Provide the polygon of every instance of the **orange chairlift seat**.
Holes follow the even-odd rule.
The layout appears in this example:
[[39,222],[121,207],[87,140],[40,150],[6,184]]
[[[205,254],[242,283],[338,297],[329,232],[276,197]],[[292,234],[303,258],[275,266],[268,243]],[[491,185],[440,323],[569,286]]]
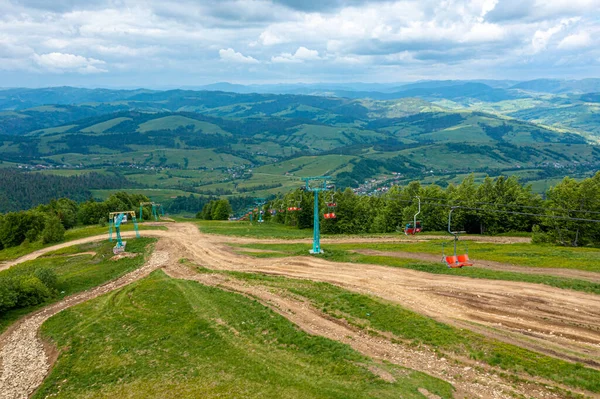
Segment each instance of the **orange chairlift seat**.
[[445,245],[443,242],[442,247],[442,261],[446,263],[449,268],[461,268],[467,266],[473,266],[474,264],[469,258],[468,251],[468,247],[466,247],[466,252],[462,254],[457,254],[457,245],[460,233],[466,233],[463,231],[451,231],[451,219],[452,213],[455,208],[452,208],[449,213],[448,228],[448,232],[453,235],[453,255],[446,256],[444,251]]
[[334,195],[332,192],[331,196],[330,201],[326,203],[327,209],[328,207],[328,212],[323,215],[325,219],[336,219],[337,217],[333,209],[337,207],[337,203],[334,200]]

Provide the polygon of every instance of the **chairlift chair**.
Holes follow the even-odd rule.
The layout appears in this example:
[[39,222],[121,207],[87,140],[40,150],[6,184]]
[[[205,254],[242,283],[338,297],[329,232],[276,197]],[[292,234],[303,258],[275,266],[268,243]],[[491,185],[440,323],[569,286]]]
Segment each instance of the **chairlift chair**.
[[337,204],[334,199],[334,193],[332,193],[329,202],[326,203],[327,209],[328,207],[328,212],[324,214],[324,218],[327,219],[336,219],[337,217],[334,211],[337,206]]
[[457,250],[457,244],[459,240],[459,235],[467,232],[463,231],[451,231],[451,220],[452,212],[456,208],[452,207],[449,213],[448,226],[448,231],[453,237],[453,255],[445,255],[445,243],[442,243],[442,261],[450,268],[461,268],[467,266],[472,266],[474,265],[469,258],[468,251],[468,247],[465,243],[466,252],[458,255]]
[[414,235],[421,232],[422,230],[422,222],[417,220],[417,216],[421,213],[421,204],[420,197],[415,197],[418,201],[418,209],[417,213],[413,216],[413,221],[406,224],[404,230],[405,235]]

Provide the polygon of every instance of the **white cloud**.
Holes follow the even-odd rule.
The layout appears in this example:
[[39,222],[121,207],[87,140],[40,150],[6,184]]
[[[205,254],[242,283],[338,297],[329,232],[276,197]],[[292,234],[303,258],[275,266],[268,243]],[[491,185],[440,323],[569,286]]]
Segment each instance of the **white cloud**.
[[587,32],[580,32],[582,33],[573,34],[566,37],[560,41],[557,47],[560,49],[564,49],[567,50],[583,48],[590,46],[593,42],[590,36]]
[[[0,0],[0,69],[22,70],[25,85],[29,71],[52,73],[62,72],[87,73],[109,71],[102,78],[105,85],[120,79],[126,84],[145,85],[159,75],[174,85],[188,84],[190,75],[196,75],[204,82],[228,80],[247,81],[310,80],[368,79],[376,81],[413,76],[437,78],[447,75],[451,68],[465,79],[474,77],[519,78],[527,75],[556,76],[561,73],[552,67],[569,56],[570,74],[596,75],[600,49],[595,40],[600,34],[600,22],[597,18],[600,0],[219,0],[91,0],[85,4],[80,0]],[[320,69],[295,73],[285,63],[308,64],[318,60]],[[69,74],[48,76],[47,82],[81,82]],[[250,68],[222,68],[225,62]],[[260,67],[262,59],[272,61],[269,69]]]
[[537,30],[534,35],[531,43],[532,51],[535,54],[540,52],[546,49],[552,37],[560,32],[571,24],[578,21],[578,18],[573,18],[571,19],[567,19],[560,21],[560,23],[546,30]]
[[223,49],[219,50],[219,53],[221,60],[229,62],[237,63],[252,64],[256,64],[260,61],[250,56],[244,56],[242,53],[238,52],[231,48]]
[[314,50],[306,49],[308,48],[301,46],[303,47],[299,47],[294,55],[294,58],[302,60],[315,60],[320,59],[318,51]]
[[52,52],[54,53],[41,54],[43,55],[34,54],[33,57],[34,62],[48,71],[56,73],[73,72],[84,74],[107,72],[107,70],[100,67],[106,64],[104,61],[92,58],[87,58],[82,56],[64,53]]
[[306,61],[310,61],[317,60],[321,59],[317,50],[311,50],[305,47],[301,46],[296,51],[294,54],[288,53],[282,53],[281,55],[272,57],[271,61],[275,63],[300,63]]
[[265,31],[260,34],[259,40],[263,45],[268,46],[284,43],[286,42],[286,39],[282,36],[275,34],[269,31]]

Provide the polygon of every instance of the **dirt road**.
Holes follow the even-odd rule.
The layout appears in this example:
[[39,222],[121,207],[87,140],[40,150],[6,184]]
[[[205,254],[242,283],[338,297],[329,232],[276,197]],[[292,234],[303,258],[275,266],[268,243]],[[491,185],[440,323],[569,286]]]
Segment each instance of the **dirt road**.
[[[268,273],[332,283],[354,291],[375,295],[400,304],[417,312],[447,323],[477,331],[510,342],[556,356],[579,361],[593,367],[600,367],[600,299],[594,295],[548,287],[543,285],[493,280],[473,279],[458,276],[434,275],[411,270],[371,265],[330,262],[314,257],[299,257],[275,259],[259,259],[234,253],[226,242],[248,242],[245,238],[208,235],[200,233],[196,225],[185,223],[168,223],[169,230],[146,230],[143,235],[166,238],[179,258],[187,258],[208,268]],[[37,251],[10,263],[15,264],[67,246],[105,239],[105,236],[86,238]],[[570,273],[577,272],[563,269],[560,273]],[[133,232],[126,232],[124,236],[132,236]],[[265,242],[257,239],[251,242]]]
[[[265,273],[332,283],[350,290],[380,297],[440,321],[561,358],[584,363],[591,367],[600,368],[600,298],[594,295],[563,290],[536,284],[466,278],[461,276],[435,275],[411,270],[371,265],[331,262],[309,256],[272,259],[259,259],[235,253],[226,243],[238,240],[226,240],[221,236],[202,235],[194,224],[168,224],[169,231],[151,230],[142,232],[146,236],[161,237],[155,255],[167,257],[170,265],[182,258],[187,258],[199,265],[214,269]],[[34,348],[39,355],[40,347],[35,342],[35,331],[47,318],[63,309],[109,291],[109,286],[103,286],[89,293],[83,293],[71,302],[57,304],[15,326],[0,338],[2,373],[0,380],[0,398],[20,398],[41,382],[40,375],[31,372],[26,365],[46,370],[44,363],[34,362],[40,356],[13,358],[13,353],[27,352],[26,348]],[[106,239],[102,236],[87,238],[38,251],[11,263],[15,264],[67,246]],[[142,274],[112,283],[111,289],[118,288],[166,264],[166,258],[144,266]],[[291,303],[290,320],[301,324],[301,317],[295,320],[291,315],[301,305]],[[340,341],[347,331],[336,330]],[[387,346],[380,350],[393,353],[394,349]],[[324,327],[320,333],[328,336]],[[230,288],[242,291],[239,286]],[[349,336],[357,337],[356,331]],[[307,331],[316,331],[304,326]],[[465,392],[476,392],[466,388]]]
[[[600,283],[600,273],[571,269],[532,267],[519,266],[498,262],[478,259],[475,267],[499,271],[504,271],[528,274],[544,275],[583,280],[596,283]],[[366,249],[359,249],[352,252],[368,255],[383,256],[400,258],[421,260],[429,262],[441,262],[441,256],[432,254],[395,251],[382,251]]]
[[[239,293],[258,300],[289,320],[307,333],[321,336],[347,344],[357,351],[377,361],[384,361],[426,373],[451,383],[456,389],[455,398],[513,398],[517,396],[552,398],[560,398],[559,394],[546,390],[542,384],[525,382],[517,383],[504,381],[498,375],[488,372],[485,368],[477,367],[463,359],[440,359],[434,352],[424,348],[418,348],[400,344],[395,337],[375,336],[352,326],[342,320],[329,317],[307,303],[283,294],[278,290],[269,290],[263,287],[249,286],[243,282],[223,275],[207,274],[199,274],[176,262],[171,262],[164,270],[170,277],[189,280]],[[375,374],[388,381],[394,381],[393,375],[377,367],[369,369]],[[424,392],[420,391],[428,397],[433,397]]]
[[459,276],[437,275],[404,269],[372,265],[332,262],[312,257],[301,257],[258,259],[235,253],[220,241],[220,237],[201,234],[194,225],[179,224],[171,227],[169,239],[176,253],[208,268],[273,274],[332,283],[354,291],[377,296],[400,304],[414,311],[462,328],[467,328],[512,343],[565,359],[579,361],[593,367],[600,368],[600,297],[590,294],[559,289],[537,284],[468,278]]

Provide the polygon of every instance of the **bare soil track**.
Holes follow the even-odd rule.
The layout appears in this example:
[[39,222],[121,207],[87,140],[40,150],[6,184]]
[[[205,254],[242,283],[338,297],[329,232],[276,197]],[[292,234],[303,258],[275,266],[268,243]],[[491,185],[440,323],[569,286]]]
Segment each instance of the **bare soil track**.
[[[455,398],[513,398],[518,395],[527,395],[540,398],[560,398],[559,394],[546,390],[544,386],[537,382],[509,383],[495,374],[467,362],[455,362],[450,359],[440,358],[433,352],[425,348],[417,348],[398,343],[398,338],[391,335],[367,333],[341,320],[329,317],[305,302],[263,287],[250,286],[238,280],[221,275],[209,274],[199,274],[180,264],[171,263],[165,269],[166,274],[174,278],[185,279],[243,294],[256,299],[288,319],[307,333],[321,336],[344,343],[361,353],[377,361],[385,361],[428,374],[449,382],[456,388]],[[369,368],[373,373],[389,382],[395,381],[393,375],[376,366]],[[437,397],[427,395],[427,391],[422,388],[426,397]]]
[[[484,260],[477,260],[475,267],[499,271],[504,271],[529,274],[545,275],[590,281],[596,283],[600,283],[600,273],[590,272],[574,269],[534,267],[519,266],[506,263]],[[368,255],[382,256],[409,259],[420,260],[430,262],[442,262],[441,256],[432,254],[396,251],[382,251],[366,249],[359,249],[352,252]]]
[[[36,337],[36,331],[44,320],[63,309],[125,285],[160,267],[168,266],[167,270],[174,276],[196,279],[206,284],[218,285],[259,298],[308,332],[319,334],[348,343],[364,353],[438,376],[440,369],[449,373],[439,377],[451,381],[454,370],[436,361],[433,356],[428,363],[403,347],[396,348],[390,343],[382,343],[371,337],[361,337],[361,333],[328,319],[304,303],[297,303],[287,297],[285,304],[265,290],[251,291],[237,283],[208,280],[216,277],[192,276],[187,272],[176,271],[176,262],[184,257],[199,265],[212,269],[263,273],[328,282],[356,292],[377,296],[445,323],[472,330],[514,344],[568,360],[581,362],[591,367],[600,368],[600,296],[559,289],[536,284],[467,278],[461,276],[436,275],[411,270],[372,265],[331,262],[309,256],[271,259],[259,259],[235,253],[226,242],[241,242],[236,237],[213,236],[200,233],[196,225],[183,223],[168,224],[169,231],[151,230],[142,232],[146,236],[161,237],[151,261],[142,268],[114,282],[51,306],[21,321],[0,337],[0,398],[26,398],[42,380],[49,367],[46,355],[39,361],[43,349]],[[479,389],[475,386],[460,385],[458,381],[452,381],[466,397],[504,397],[510,390],[504,383],[482,375],[472,375],[473,381],[487,379],[488,384]],[[87,238],[41,250],[10,263],[5,268],[66,246],[105,239],[101,236]],[[526,391],[527,396],[544,397],[556,397],[555,393]],[[325,320],[323,325],[310,327],[319,318]],[[412,363],[407,360],[412,357],[419,360]]]

